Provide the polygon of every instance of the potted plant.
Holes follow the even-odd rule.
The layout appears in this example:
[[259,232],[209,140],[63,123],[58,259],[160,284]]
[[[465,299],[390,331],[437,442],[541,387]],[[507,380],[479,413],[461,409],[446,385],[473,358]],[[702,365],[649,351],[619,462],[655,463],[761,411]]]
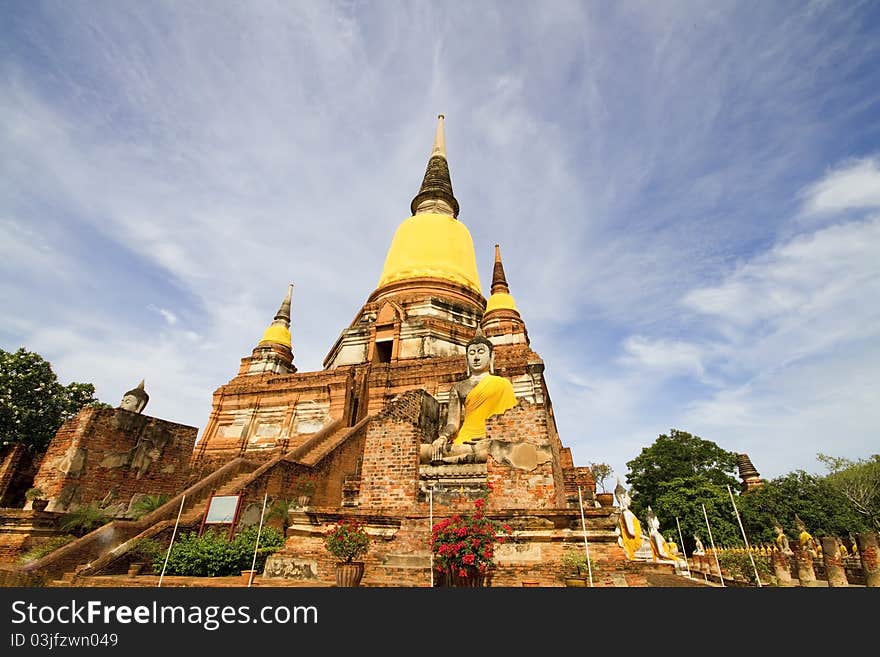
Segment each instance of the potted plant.
[[371,542],[364,524],[355,519],[340,519],[327,533],[324,538],[325,548],[338,560],[335,573],[337,586],[355,587],[359,585],[364,573],[364,563],[361,559],[367,554]]
[[32,487],[26,491],[25,496],[26,500],[30,501],[32,505],[32,509],[36,511],[44,511],[50,501],[45,496],[44,492],[38,487]]
[[599,487],[601,492],[596,493],[597,500],[602,507],[608,507],[613,506],[614,498],[612,493],[607,492],[605,482],[614,472],[611,466],[605,463],[591,463],[590,468],[596,483]]
[[589,575],[597,571],[595,563],[592,559],[588,559],[587,555],[578,551],[569,551],[564,554],[561,560],[563,568],[565,585],[571,587],[587,587]]
[[487,577],[495,566],[494,543],[504,543],[511,532],[510,526],[485,517],[483,510],[486,500],[485,496],[474,501],[475,510],[473,514],[456,514],[432,526],[431,546],[434,556],[435,569],[446,576],[447,583],[453,586],[487,586]]
[[301,474],[294,479],[293,486],[294,498],[296,499],[298,507],[305,507],[309,504],[311,497],[314,493],[317,484],[315,476],[311,474]]

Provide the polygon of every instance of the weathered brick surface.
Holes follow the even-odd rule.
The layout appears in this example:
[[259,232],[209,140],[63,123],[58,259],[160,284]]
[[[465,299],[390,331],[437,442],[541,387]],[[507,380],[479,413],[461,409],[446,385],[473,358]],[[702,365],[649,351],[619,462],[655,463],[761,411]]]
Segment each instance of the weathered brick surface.
[[[365,523],[373,539],[371,548],[365,559],[363,586],[395,586],[422,587],[431,585],[431,573],[429,516],[406,514],[395,516],[371,513],[363,509],[346,514],[306,513],[289,530],[285,546],[279,554],[317,564],[315,585],[334,585],[335,560],[324,548],[323,535],[339,517],[356,517]],[[493,587],[520,587],[525,582],[536,582],[538,586],[559,587],[566,585],[561,561],[563,554],[573,551],[581,553],[585,550],[579,512],[575,510],[555,511],[528,510],[512,513],[491,513],[492,519],[510,524],[515,531],[513,540],[497,547],[497,567],[490,582]],[[586,519],[590,554],[595,567],[593,584],[597,587],[630,586],[648,586],[643,568],[626,561],[613,533],[614,513],[596,509],[588,513]],[[440,584],[443,577],[435,572],[435,583]],[[434,515],[435,524],[446,515]]]
[[[548,462],[538,465],[534,470],[528,471],[498,463],[490,456],[487,465],[487,479],[493,490],[490,500],[490,509],[544,508],[562,508],[566,506],[562,470],[559,463],[558,452],[554,452],[553,458]],[[502,414],[491,417],[486,421],[486,438],[512,442],[521,442],[552,449],[553,445],[548,430],[547,413],[543,405],[537,405],[521,400],[518,405]]]
[[103,409],[87,407],[62,425],[50,443],[34,482],[50,500],[48,510],[65,510],[74,506],[107,499],[118,510],[124,511],[135,494],[173,494],[183,489],[188,477],[189,462],[197,432],[195,428],[119,409]]
[[429,437],[426,433],[425,425],[430,426],[430,421],[422,419],[427,393],[421,390],[413,390],[405,393],[385,408],[369,425],[365,442],[361,477],[360,506],[365,509],[405,510],[413,508],[417,501],[419,445]]
[[31,485],[41,463],[42,454],[35,454],[19,443],[8,445],[0,446],[0,508],[19,507],[25,503],[24,494]]

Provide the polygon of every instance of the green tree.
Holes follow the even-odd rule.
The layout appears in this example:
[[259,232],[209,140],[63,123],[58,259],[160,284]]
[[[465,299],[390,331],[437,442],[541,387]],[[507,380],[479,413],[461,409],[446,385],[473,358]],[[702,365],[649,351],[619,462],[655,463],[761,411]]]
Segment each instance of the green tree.
[[867,529],[867,521],[852,508],[843,494],[831,484],[828,478],[798,470],[765,482],[759,487],[737,497],[737,503],[750,544],[772,543],[775,538],[773,528],[774,520],[778,521],[791,540],[799,535],[795,522],[796,515],[802,519],[810,532],[817,538],[827,535],[846,536],[851,532]]
[[0,349],[0,445],[22,443],[36,452],[44,451],[62,423],[74,415],[86,404],[108,406],[98,401],[94,395],[95,389],[92,384],[73,382],[64,387],[59,383],[50,363],[43,359],[39,354],[21,348],[14,352],[8,352]]
[[626,464],[628,468],[627,482],[632,488],[632,510],[640,519],[649,505],[657,512],[662,521],[661,511],[665,511],[662,504],[658,503],[661,494],[669,491],[669,483],[678,478],[693,483],[695,479],[712,485],[726,493],[726,485],[737,488],[738,482],[734,475],[736,467],[736,454],[723,449],[715,443],[673,428],[668,435],[661,434],[650,447],[643,448],[640,455]]
[[726,485],[721,486],[700,475],[693,475],[688,477],[679,477],[660,484],[658,494],[651,506],[661,524],[661,533],[667,537],[671,534],[678,543],[678,533],[677,518],[680,526],[685,549],[688,554],[692,553],[695,544],[693,536],[698,534],[706,548],[711,547],[706,522],[707,516],[711,530],[712,538],[717,546],[743,546],[742,537]]
[[880,454],[874,454],[870,458],[854,461],[843,458],[829,456],[820,453],[817,457],[829,470],[827,480],[830,485],[844,496],[855,511],[866,519],[867,523],[875,531],[880,531]]

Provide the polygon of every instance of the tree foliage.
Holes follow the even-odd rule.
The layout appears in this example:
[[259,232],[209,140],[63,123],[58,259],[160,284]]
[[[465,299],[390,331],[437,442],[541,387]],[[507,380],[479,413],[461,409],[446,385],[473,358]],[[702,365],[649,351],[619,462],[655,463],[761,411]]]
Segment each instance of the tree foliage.
[[695,543],[693,536],[699,535],[705,547],[712,547],[706,523],[707,516],[711,533],[711,540],[718,546],[738,546],[743,544],[741,535],[727,488],[717,484],[700,475],[692,475],[688,477],[679,477],[663,483],[659,486],[659,492],[651,506],[661,525],[661,533],[667,537],[671,534],[678,543],[678,526],[680,525],[685,550],[689,553],[693,551]]
[[817,538],[827,535],[846,537],[851,533],[867,529],[866,520],[852,509],[843,494],[832,485],[827,478],[799,470],[765,482],[759,487],[737,497],[737,504],[750,542],[755,544],[770,543],[775,539],[774,522],[778,521],[788,537],[793,538],[799,535],[794,516],[801,518],[811,534]]
[[723,449],[715,443],[673,428],[669,435],[661,434],[650,447],[643,448],[639,456],[626,463],[629,470],[626,481],[632,488],[632,511],[641,518],[649,505],[658,513],[658,518],[663,519],[659,512],[664,510],[659,500],[660,495],[669,491],[669,484],[674,480],[698,481],[714,485],[726,494],[726,486],[737,487],[738,483],[734,476],[736,465],[736,454]]
[[829,484],[846,498],[854,511],[864,517],[868,525],[875,531],[880,531],[880,454],[874,454],[870,458],[854,461],[847,459],[825,455],[820,453],[817,458],[829,468],[829,474],[827,480]]
[[[661,524],[662,535],[677,538],[676,518],[680,524],[686,552],[692,553],[695,534],[700,536],[706,548],[710,547],[706,515],[716,547],[744,546],[743,529],[750,545],[771,544],[775,538],[774,525],[778,522],[791,540],[799,535],[795,520],[798,516],[816,538],[828,535],[845,537],[880,525],[880,455],[856,461],[820,455],[818,459],[830,469],[827,478],[800,470],[764,482],[761,486],[743,493],[736,477],[736,454],[691,434],[673,429],[668,436],[662,435],[627,465],[630,471],[626,481],[632,486],[632,511],[642,519],[649,504]],[[736,510],[744,526],[740,530]]]
[[59,383],[50,363],[36,353],[21,348],[14,352],[8,352],[0,349],[0,445],[20,443],[39,453],[45,449],[63,422],[73,416],[86,404],[102,405],[94,395],[95,389],[91,383],[72,382],[65,387]]

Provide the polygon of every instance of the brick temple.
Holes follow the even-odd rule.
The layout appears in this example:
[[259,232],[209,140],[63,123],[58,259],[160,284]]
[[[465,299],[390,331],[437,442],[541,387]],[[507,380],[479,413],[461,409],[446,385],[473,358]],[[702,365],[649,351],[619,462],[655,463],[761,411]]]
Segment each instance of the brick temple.
[[[525,582],[562,586],[560,560],[563,552],[583,548],[585,522],[594,560],[605,566],[596,576],[598,585],[621,585],[638,576],[628,570],[614,534],[616,510],[594,505],[595,484],[588,467],[577,467],[559,435],[541,358],[532,347],[526,326],[508,283],[499,246],[476,250],[453,192],[441,114],[422,184],[412,201],[409,215],[395,230],[377,286],[330,347],[320,371],[299,372],[295,360],[295,297],[292,284],[251,354],[241,358],[236,376],[214,392],[212,410],[200,439],[187,457],[188,480],[181,485],[181,470],[161,461],[177,454],[154,449],[151,474],[166,472],[178,491],[183,485],[187,496],[181,516],[182,530],[197,528],[210,494],[243,494],[240,524],[258,523],[263,501],[294,498],[298,479],[308,477],[317,484],[306,505],[290,513],[285,547],[270,558],[263,577],[333,583],[335,562],[323,547],[323,531],[343,516],[364,520],[373,539],[363,585],[428,586],[431,582],[429,537],[431,521],[472,507],[473,501],[489,488],[487,514],[514,527],[516,540],[500,547],[493,585],[512,586]],[[451,464],[419,461],[420,447],[436,438],[445,421],[451,386],[467,376],[465,347],[479,330],[493,343],[494,373],[511,381],[517,405],[485,422],[491,452],[485,462]],[[98,539],[56,559],[51,575],[84,576],[118,571],[126,541],[142,536],[165,537],[180,507],[181,495],[141,520],[113,522],[113,544],[123,546],[111,555],[100,551]],[[117,427],[138,422],[110,417],[131,412],[119,409],[95,414],[88,421]],[[482,292],[477,267],[478,254],[494,267],[488,299]],[[165,442],[175,450],[188,444],[188,435]],[[155,482],[165,491],[167,482]]]

